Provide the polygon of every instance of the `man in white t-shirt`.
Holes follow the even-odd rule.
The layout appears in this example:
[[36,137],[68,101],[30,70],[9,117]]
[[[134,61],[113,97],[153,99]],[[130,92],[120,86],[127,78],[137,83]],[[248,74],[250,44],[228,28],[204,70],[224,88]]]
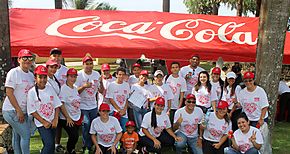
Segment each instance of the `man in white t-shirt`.
[[281,80],[279,83],[278,94],[279,92],[280,98],[280,110],[279,114],[278,121],[283,121],[285,120],[286,112],[287,110],[288,112],[288,117],[286,118],[289,123],[290,119],[290,112],[289,114],[290,110],[290,89],[288,85],[287,85],[285,80]]
[[92,145],[92,143],[91,138],[89,133],[90,127],[92,120],[96,118],[97,116],[98,109],[96,108],[98,107],[97,100],[97,93],[100,92],[102,93],[104,88],[103,89],[102,79],[99,73],[98,72],[93,70],[93,59],[92,57],[87,55],[82,60],[83,64],[83,68],[82,70],[78,72],[78,76],[77,80],[75,84],[78,88],[78,94],[79,92],[81,98],[80,102],[80,106],[81,112],[84,117],[82,126],[83,144],[84,142],[83,149],[84,151],[86,147],[90,152]]
[[116,77],[117,77],[116,81],[112,82],[108,87],[106,97],[109,99],[114,111],[114,113],[113,115],[119,119],[121,127],[122,127],[124,133],[125,130],[126,132],[126,128],[125,125],[128,120],[127,110],[128,108],[128,99],[130,91],[130,87],[128,83],[126,82],[124,82],[124,78],[122,77],[126,74],[126,70],[124,68],[120,67],[116,70]]
[[202,141],[202,137],[198,135],[202,132],[198,132],[198,128],[202,121],[204,115],[202,110],[198,107],[196,107],[196,99],[194,95],[193,94],[189,94],[186,96],[185,107],[179,109],[175,112],[173,128],[175,130],[177,130],[176,135],[176,136],[181,137],[184,139],[180,142],[176,142],[175,147],[176,145],[176,152],[177,154],[181,154],[182,153],[182,149],[186,147],[187,144],[191,149],[193,154],[202,154],[202,148],[201,150]]
[[182,67],[179,73],[180,76],[184,78],[185,78],[187,86],[187,91],[185,92],[185,96],[191,93],[193,87],[194,87],[198,80],[198,74],[202,71],[204,71],[204,69],[200,67],[199,66],[200,62],[200,58],[199,55],[195,54],[189,59],[190,65]]
[[180,64],[177,62],[172,62],[171,65],[171,75],[165,77],[165,79],[164,83],[168,85],[172,90],[174,97],[171,103],[170,118],[171,123],[173,122],[173,118],[175,113],[177,109],[181,108],[183,104],[184,92],[187,91],[186,80],[178,75],[180,68]]
[[133,63],[132,69],[133,75],[130,75],[128,81],[129,85],[131,86],[136,83],[138,83],[141,70],[141,65],[137,63],[135,63],[134,65]]

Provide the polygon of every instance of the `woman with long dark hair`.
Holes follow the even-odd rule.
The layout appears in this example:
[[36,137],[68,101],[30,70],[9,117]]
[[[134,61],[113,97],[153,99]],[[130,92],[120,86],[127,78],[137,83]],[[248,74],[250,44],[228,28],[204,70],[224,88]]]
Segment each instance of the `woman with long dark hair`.
[[218,67],[216,67],[212,69],[211,76],[212,77],[211,84],[213,88],[215,88],[217,95],[217,96],[220,101],[223,95],[223,92],[224,82],[221,78],[221,69]]
[[207,71],[201,71],[198,76],[198,81],[194,88],[192,90],[192,94],[194,94],[196,98],[196,103],[197,107],[200,107],[203,111],[203,113],[206,113],[211,107],[213,108],[215,112],[216,104],[216,103],[218,99],[216,92],[216,91],[212,86],[209,80],[209,75]]

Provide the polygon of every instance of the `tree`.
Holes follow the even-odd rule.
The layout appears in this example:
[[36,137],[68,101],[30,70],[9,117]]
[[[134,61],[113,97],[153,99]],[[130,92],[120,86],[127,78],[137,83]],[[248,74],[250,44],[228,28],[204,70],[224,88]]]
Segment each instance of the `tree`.
[[170,12],[170,0],[163,0],[163,12]]
[[55,9],[62,9],[62,0],[55,0]]
[[237,16],[242,16],[242,14],[246,15],[246,17],[249,12],[250,12],[254,14],[255,14],[256,10],[256,1],[258,0],[229,0],[225,1],[227,6],[232,10],[236,9],[237,11]]
[[69,6],[76,9],[87,10],[116,10],[117,8],[113,6],[112,5],[111,7],[109,3],[102,2],[102,3],[97,2],[94,0],[63,0],[63,2],[65,6]]
[[[278,91],[278,86],[281,72],[286,32],[288,17],[289,17],[290,1],[288,0],[262,0],[260,14],[259,32],[258,39],[257,47],[256,70],[257,75],[256,80],[265,90],[268,96],[269,102],[269,123],[270,135],[269,139],[271,139],[272,134],[273,130],[276,111]],[[267,151],[265,154],[272,153]],[[271,143],[271,141],[268,142]]]
[[187,8],[189,13],[196,14],[209,14],[218,15],[218,9],[220,5],[221,0],[185,0],[183,1]]

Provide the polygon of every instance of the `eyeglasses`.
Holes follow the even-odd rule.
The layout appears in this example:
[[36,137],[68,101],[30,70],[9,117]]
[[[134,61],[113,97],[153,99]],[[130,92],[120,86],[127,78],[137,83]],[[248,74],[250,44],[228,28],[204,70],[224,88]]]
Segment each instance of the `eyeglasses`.
[[106,112],[107,113],[111,111],[107,110],[102,110],[99,112]]
[[254,80],[252,79],[247,79],[243,80],[243,82],[252,82]]
[[24,61],[30,60],[28,61],[34,61],[34,57],[29,57],[25,56],[20,58]]
[[191,103],[195,104],[197,102],[195,101],[187,101],[187,103]]

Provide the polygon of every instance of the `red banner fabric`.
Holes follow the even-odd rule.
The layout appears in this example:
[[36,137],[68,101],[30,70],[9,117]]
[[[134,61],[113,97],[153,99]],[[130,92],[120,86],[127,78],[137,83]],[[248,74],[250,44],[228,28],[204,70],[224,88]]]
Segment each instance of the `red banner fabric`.
[[[49,56],[49,49],[56,47],[61,48],[64,57],[83,57],[86,53],[90,53],[93,57],[100,58],[106,58],[110,57],[115,58],[138,58],[143,54],[148,58],[179,60],[185,60],[194,54],[199,54],[202,60],[212,60],[216,61],[218,57],[222,57],[224,61],[254,62],[256,55],[256,49],[259,19],[247,17],[231,17],[204,15],[181,14],[157,12],[106,11],[70,10],[26,9],[10,9],[10,30],[11,36],[12,56],[17,56],[17,52],[22,48],[26,48],[31,50],[40,56]],[[287,33],[284,61],[290,63],[290,52],[289,33]]]

